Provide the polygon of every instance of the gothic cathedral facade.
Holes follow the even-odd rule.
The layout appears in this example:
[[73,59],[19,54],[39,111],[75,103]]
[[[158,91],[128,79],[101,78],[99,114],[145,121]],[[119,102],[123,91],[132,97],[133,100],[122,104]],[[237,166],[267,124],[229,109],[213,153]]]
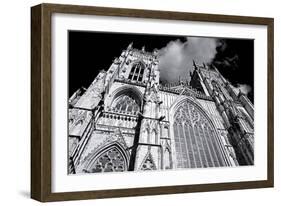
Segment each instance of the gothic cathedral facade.
[[254,164],[254,107],[245,94],[235,88],[230,82],[226,80],[214,66],[200,65],[193,63],[193,70],[190,74],[190,81],[165,84],[160,84],[159,58],[157,50],[150,52],[136,49],[130,44],[112,64],[109,69],[100,71],[89,87],[79,89],[69,99],[68,170],[69,174],[105,172],[113,172],[147,170],[161,170],[187,168],[226,167]]

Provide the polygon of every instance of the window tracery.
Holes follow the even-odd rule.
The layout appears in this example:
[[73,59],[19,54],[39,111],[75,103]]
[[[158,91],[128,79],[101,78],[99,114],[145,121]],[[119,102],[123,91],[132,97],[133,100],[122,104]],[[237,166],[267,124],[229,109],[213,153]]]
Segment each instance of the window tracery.
[[224,166],[225,164],[218,140],[212,124],[206,117],[204,113],[195,104],[188,102],[184,102],[178,108],[174,115],[174,122],[173,126],[174,134],[177,163],[177,168],[188,168],[209,167],[213,167]]
[[131,80],[136,81],[140,81],[140,83],[143,79],[144,69],[144,65],[140,62],[136,62],[138,63],[135,63],[132,67],[128,78]]
[[142,165],[141,170],[156,170],[156,167],[153,161],[151,154],[149,153],[144,162]]
[[104,172],[122,172],[127,170],[126,162],[124,157],[120,151],[117,147],[111,147],[98,156],[94,162],[92,168],[91,167],[91,172],[95,173]]
[[140,108],[138,104],[134,98],[128,95],[121,95],[115,99],[112,105],[112,107],[113,111],[127,113],[137,113],[140,109]]

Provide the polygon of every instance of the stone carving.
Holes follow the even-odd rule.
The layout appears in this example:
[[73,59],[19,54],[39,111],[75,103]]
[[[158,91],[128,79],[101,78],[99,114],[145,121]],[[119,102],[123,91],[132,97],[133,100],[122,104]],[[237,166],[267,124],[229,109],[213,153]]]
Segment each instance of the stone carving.
[[113,147],[105,151],[100,155],[96,158],[95,162],[94,162],[90,172],[96,173],[99,172],[122,172],[126,170],[126,164],[123,156],[117,147]]
[[108,134],[105,140],[103,141],[91,150],[87,156],[83,159],[82,164],[86,163],[84,162],[89,162],[92,158],[92,157],[96,155],[96,151],[100,151],[101,150],[109,145],[114,144],[115,142],[119,144],[125,149],[129,148],[128,147],[126,142],[124,138],[120,129],[117,129],[113,132],[115,133]]
[[137,103],[135,99],[128,95],[124,94],[125,95],[121,95],[115,99],[111,106],[112,110],[116,112],[129,113],[135,114],[140,111],[140,107]]
[[151,154],[149,151],[148,153],[144,159],[144,162],[142,163],[141,170],[156,170],[156,167]]
[[[194,64],[195,69],[191,73],[191,82],[181,79],[177,82],[170,82],[164,83],[160,81],[161,75],[158,52],[156,50],[151,52],[135,49],[131,43],[127,50],[123,51],[120,57],[116,57],[107,71],[102,70],[83,94],[75,96],[75,101],[71,101],[71,107],[69,107],[69,148],[71,163],[69,171],[94,173],[99,172],[115,172],[131,170],[146,170],[230,166],[245,164],[249,165],[253,164],[254,128],[253,115],[248,116],[249,111],[245,107],[247,100],[245,95],[243,95],[244,104],[233,92],[229,95],[229,83],[220,75],[219,71],[207,65]],[[218,134],[223,129],[224,133]],[[245,128],[242,132],[239,128]],[[238,119],[238,121],[229,121]],[[223,122],[225,126],[221,126]]]

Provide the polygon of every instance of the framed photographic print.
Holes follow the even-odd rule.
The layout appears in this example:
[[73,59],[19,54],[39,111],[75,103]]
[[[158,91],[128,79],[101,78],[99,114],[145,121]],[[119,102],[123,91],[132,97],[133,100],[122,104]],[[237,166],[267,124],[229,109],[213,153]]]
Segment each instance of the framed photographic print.
[[31,54],[32,92],[31,181],[31,197],[42,202],[52,201],[162,194],[273,187],[273,153],[273,19],[267,18],[127,9],[51,4],[41,4],[31,8]]

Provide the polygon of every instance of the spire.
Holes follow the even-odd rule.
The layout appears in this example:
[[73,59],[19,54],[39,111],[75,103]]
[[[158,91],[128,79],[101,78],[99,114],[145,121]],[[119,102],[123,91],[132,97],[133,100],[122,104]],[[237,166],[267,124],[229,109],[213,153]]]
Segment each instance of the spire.
[[128,46],[127,49],[129,49],[127,50],[132,49],[133,45],[133,42],[131,42]]
[[196,71],[197,67],[197,66],[194,59],[193,60],[193,65]]
[[142,47],[142,52],[145,52],[145,46]]

